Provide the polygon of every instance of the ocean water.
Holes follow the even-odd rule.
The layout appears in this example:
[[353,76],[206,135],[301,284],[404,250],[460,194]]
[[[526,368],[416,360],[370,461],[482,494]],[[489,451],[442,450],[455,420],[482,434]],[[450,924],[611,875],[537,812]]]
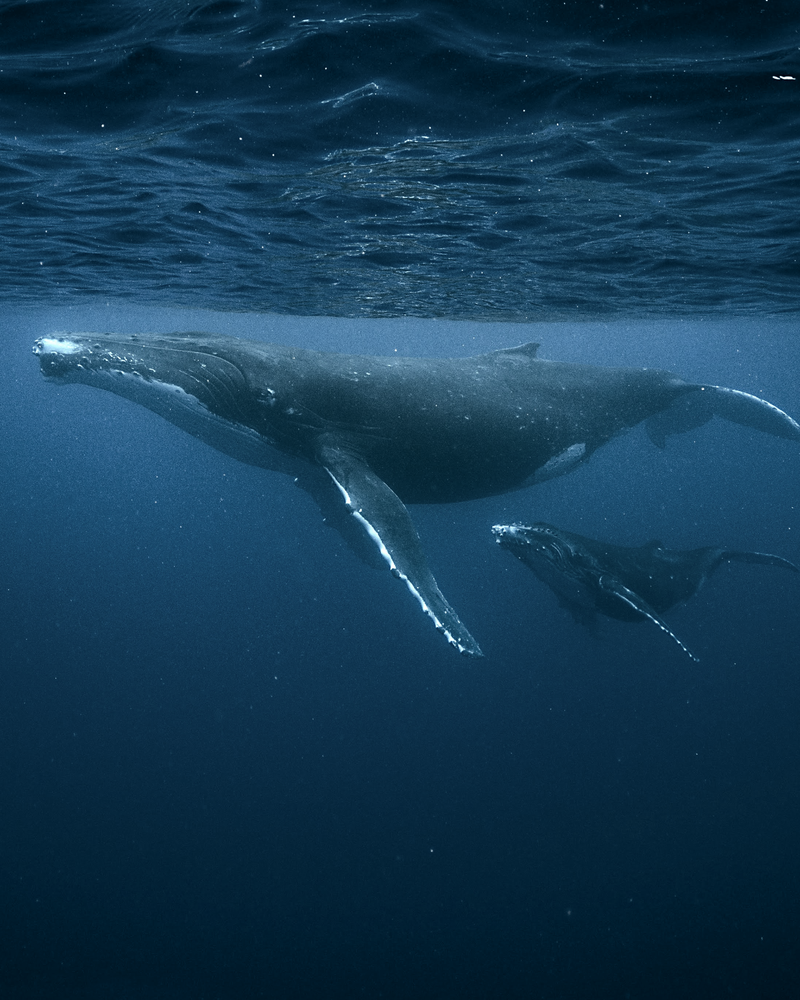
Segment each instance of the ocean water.
[[349,353],[466,355],[535,340],[552,360],[667,368],[690,380],[730,386],[762,396],[800,419],[799,269],[800,13],[790,2],[645,3],[339,3],[0,2],[0,276],[2,603],[0,607],[0,997],[4,1000],[232,1000],[242,998],[792,998],[800,988],[798,577],[765,566],[724,566],[695,598],[663,616],[701,662],[693,663],[655,627],[602,621],[595,634],[580,627],[528,570],[493,543],[494,523],[537,520],[619,544],[714,545],[773,552],[800,564],[797,445],[717,420],[655,449],[640,428],[612,442],[576,472],[517,494],[411,510],[440,586],[488,655],[474,662],[453,654],[397,580],[361,564],[288,477],[239,464],[123,399],[85,387],[46,384],[30,351],[34,339],[58,331],[211,331]]
[[0,6],[0,159],[4,234],[0,271],[4,293],[27,300],[104,296],[159,303],[316,315],[409,316],[515,320],[708,312],[751,314],[796,310],[798,272],[798,9],[786,1],[712,3],[699,18],[695,3],[407,3],[277,5],[241,0],[214,3],[89,0],[80,4],[4,3]]

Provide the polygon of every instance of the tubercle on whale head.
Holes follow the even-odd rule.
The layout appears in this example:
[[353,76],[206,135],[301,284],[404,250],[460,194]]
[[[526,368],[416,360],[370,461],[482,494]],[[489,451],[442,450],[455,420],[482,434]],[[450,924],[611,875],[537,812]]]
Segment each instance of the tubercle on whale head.
[[102,335],[69,333],[64,335],[57,334],[37,339],[33,348],[34,355],[38,357],[42,373],[45,377],[62,382],[91,382],[93,376],[105,374],[128,375],[148,380],[157,376],[157,371],[148,361],[142,348],[134,337],[126,338],[120,337],[108,338],[104,344]]
[[525,526],[520,523],[515,522],[508,524],[497,524],[492,527],[492,532],[498,537],[503,537],[507,535],[514,535],[519,531],[525,529]]
[[513,551],[518,550],[527,544],[524,534],[525,528],[522,524],[513,523],[504,525],[500,524],[494,525],[491,529],[496,543],[506,550]]
[[81,345],[71,338],[65,337],[53,337],[49,338],[40,338],[36,340],[32,351],[36,355],[48,354],[53,353],[66,355],[73,354],[81,350]]
[[49,378],[65,381],[69,379],[70,375],[76,376],[91,364],[90,359],[94,352],[87,340],[79,335],[73,335],[43,337],[36,340],[33,347],[33,354],[39,358],[42,374]]
[[505,539],[512,539],[524,541],[530,541],[536,539],[545,539],[553,535],[554,531],[549,525],[541,524],[526,525],[519,522],[507,524],[500,524],[494,525],[491,530],[499,544]]
[[536,558],[549,561],[561,559],[565,549],[569,550],[569,543],[562,533],[546,523],[537,523],[530,525],[518,523],[503,525],[496,525],[491,528],[497,544],[523,559]]

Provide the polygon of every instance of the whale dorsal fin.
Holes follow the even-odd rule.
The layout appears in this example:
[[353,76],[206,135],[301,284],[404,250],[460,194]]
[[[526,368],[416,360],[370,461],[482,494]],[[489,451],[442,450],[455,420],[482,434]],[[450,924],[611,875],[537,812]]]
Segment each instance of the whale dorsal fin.
[[504,356],[512,356],[516,355],[529,359],[535,358],[540,347],[540,343],[529,342],[524,344],[509,348],[500,349],[490,352],[490,356],[499,357]]

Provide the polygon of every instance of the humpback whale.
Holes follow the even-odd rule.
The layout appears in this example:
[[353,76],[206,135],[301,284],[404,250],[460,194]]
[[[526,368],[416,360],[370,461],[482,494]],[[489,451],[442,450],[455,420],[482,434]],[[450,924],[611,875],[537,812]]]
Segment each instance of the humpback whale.
[[660,614],[694,595],[706,580],[722,563],[734,561],[783,567],[799,573],[798,567],[784,558],[771,554],[707,547],[690,550],[670,550],[655,540],[637,548],[614,545],[562,530],[544,522],[528,526],[519,524],[494,526],[492,530],[498,543],[516,556],[556,593],[560,602],[579,620],[589,625],[596,612],[628,623],[649,620],[674,640],[693,660],[698,660],[660,618]]
[[791,440],[800,441],[800,425],[767,401],[735,389],[686,382],[669,372],[648,369],[600,367],[539,359],[535,343],[466,358],[376,357],[328,353],[204,333],[130,335],[71,333],[40,338],[33,347],[44,375],[57,381],[83,383],[113,392],[141,404],[214,447],[245,462],[292,475],[327,512],[339,508],[338,526],[346,533],[356,527],[397,577],[403,579],[440,632],[463,654],[482,655],[478,645],[438,588],[405,504],[446,503],[502,494],[570,471],[615,436],[646,420],[651,438],[661,446],[668,435],[699,426],[716,415]]

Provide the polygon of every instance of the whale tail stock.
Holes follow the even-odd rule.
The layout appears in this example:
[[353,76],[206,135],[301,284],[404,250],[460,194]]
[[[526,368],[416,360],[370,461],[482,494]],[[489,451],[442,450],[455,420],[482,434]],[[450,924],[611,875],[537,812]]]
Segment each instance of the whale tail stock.
[[683,433],[704,425],[714,416],[755,429],[774,436],[800,442],[800,424],[778,407],[759,397],[742,391],[714,385],[688,386],[688,391],[677,398],[670,406],[646,420],[646,430],[652,442],[661,448],[665,447],[667,437],[674,434]]

